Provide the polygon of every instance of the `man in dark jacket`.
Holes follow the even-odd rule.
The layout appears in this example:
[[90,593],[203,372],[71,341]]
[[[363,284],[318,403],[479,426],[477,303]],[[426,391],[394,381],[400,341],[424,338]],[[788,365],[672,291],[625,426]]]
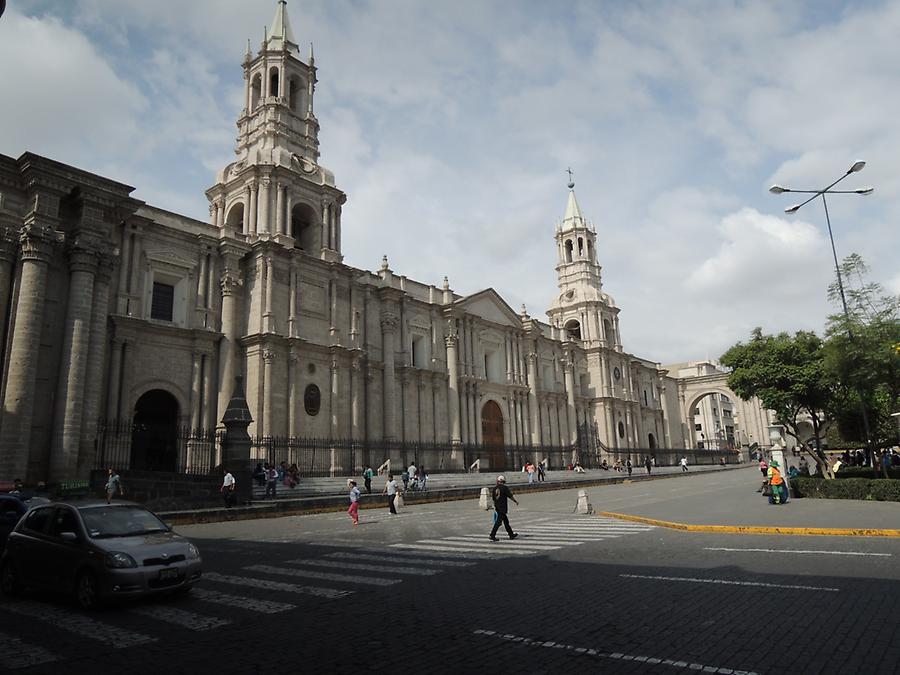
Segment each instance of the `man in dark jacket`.
[[497,477],[496,484],[491,494],[496,514],[494,524],[490,536],[490,540],[497,541],[496,534],[502,522],[510,539],[515,539],[518,535],[512,529],[509,523],[507,512],[508,512],[508,500],[510,499],[518,505],[518,502],[510,489],[506,484],[505,476],[501,475]]

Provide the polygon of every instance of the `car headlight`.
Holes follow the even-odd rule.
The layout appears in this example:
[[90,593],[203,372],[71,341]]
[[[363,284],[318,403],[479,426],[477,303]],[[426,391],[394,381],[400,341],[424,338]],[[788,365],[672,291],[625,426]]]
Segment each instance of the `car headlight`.
[[187,554],[188,559],[200,559],[200,551],[194,544],[190,543],[188,545],[188,556]]
[[112,568],[133,568],[137,567],[137,564],[133,557],[126,553],[120,552],[111,552],[106,555],[105,560],[106,566]]

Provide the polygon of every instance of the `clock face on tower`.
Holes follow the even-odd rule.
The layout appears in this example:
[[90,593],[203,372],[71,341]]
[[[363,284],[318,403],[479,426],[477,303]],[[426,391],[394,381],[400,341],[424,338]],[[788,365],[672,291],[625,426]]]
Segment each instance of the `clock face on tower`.
[[616,380],[620,380],[621,376],[621,373],[618,367],[614,367],[613,371],[613,375],[615,379]]

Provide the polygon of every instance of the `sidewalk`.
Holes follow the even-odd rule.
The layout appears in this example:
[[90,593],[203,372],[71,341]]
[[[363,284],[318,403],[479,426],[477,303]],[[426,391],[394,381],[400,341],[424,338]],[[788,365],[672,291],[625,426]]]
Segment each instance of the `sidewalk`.
[[[621,509],[608,511],[609,515],[646,522],[694,531],[712,531],[754,534],[802,534],[886,536],[900,536],[900,502],[792,498],[787,504],[771,505],[765,497],[755,491],[761,484],[762,478],[757,468],[749,467],[723,473],[711,482],[708,477],[690,475],[684,479],[697,483],[696,498],[683,498],[651,501]],[[715,502],[716,510],[708,509],[709,501]]]
[[[301,484],[293,489],[278,485],[277,499],[264,500],[265,489],[254,485],[254,501],[248,505],[237,506],[227,509],[223,506],[177,510],[161,511],[157,514],[170,525],[277,517],[344,509],[347,505],[347,477],[301,479]],[[416,504],[478,498],[482,488],[494,486],[497,473],[468,473],[435,474],[428,477],[426,491],[404,492],[406,504]],[[582,474],[571,471],[548,471],[546,481],[529,486],[526,473],[521,472],[504,473],[508,484],[515,489],[534,491],[558,490],[621,483],[629,480],[626,472],[589,470]],[[366,495],[362,478],[354,477],[363,493],[360,508],[382,507],[386,502],[381,493],[387,478],[381,474],[372,480],[372,493]],[[650,477],[643,468],[633,470],[632,482],[670,478],[684,475],[679,466],[673,467],[655,467]],[[690,475],[708,473],[726,473],[740,466],[729,466],[724,469],[717,465],[692,466]]]

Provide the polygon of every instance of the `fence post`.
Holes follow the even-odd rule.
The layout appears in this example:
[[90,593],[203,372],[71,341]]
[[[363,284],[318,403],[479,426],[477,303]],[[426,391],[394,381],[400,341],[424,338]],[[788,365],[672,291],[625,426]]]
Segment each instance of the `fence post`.
[[222,456],[223,468],[229,470],[236,478],[235,499],[240,503],[249,503],[252,497],[252,461],[250,456],[251,442],[247,429],[252,420],[243,389],[241,376],[236,376],[234,390],[222,420],[225,430],[222,442]]

